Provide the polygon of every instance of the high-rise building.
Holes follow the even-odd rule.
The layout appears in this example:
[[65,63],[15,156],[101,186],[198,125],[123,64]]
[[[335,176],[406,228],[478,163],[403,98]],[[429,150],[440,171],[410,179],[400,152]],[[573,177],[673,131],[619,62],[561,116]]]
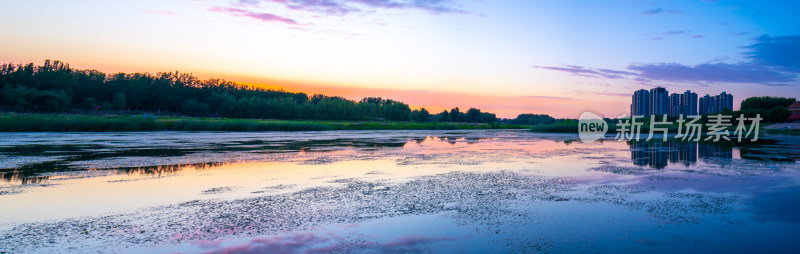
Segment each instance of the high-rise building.
[[689,90],[679,94],[669,94],[665,88],[661,87],[657,87],[649,90],[642,89],[635,91],[632,97],[631,112],[631,116],[639,116],[662,115],[677,116],[681,115],[688,116],[711,114],[722,112],[726,108],[732,109],[733,100],[731,95],[724,92],[719,95],[714,96],[706,95],[699,99],[697,94]]
[[702,115],[712,114],[714,110],[715,103],[714,102],[714,97],[709,96],[711,95],[706,94],[706,95],[700,98],[699,99],[699,114]]
[[688,90],[682,94],[681,93],[680,100],[681,114],[687,116],[691,116],[698,115],[698,95]]
[[714,114],[720,113],[727,109],[733,110],[733,99],[732,95],[722,92],[721,94],[713,96],[708,95],[708,94],[699,99],[699,110],[701,115]]
[[657,87],[650,90],[650,105],[649,110],[650,115],[663,115],[669,113],[669,93],[665,88],[661,87]]
[[679,116],[677,115],[683,114],[682,109],[682,100],[683,94],[676,94],[674,93],[669,95],[669,110],[668,115],[671,116]]
[[732,95],[725,93],[727,92],[723,92],[719,95],[714,96],[715,100],[715,107],[717,111],[717,113],[724,111],[726,109],[733,110],[733,100]]
[[688,90],[681,94],[671,94],[669,98],[669,116],[677,116],[682,115],[686,116],[697,115],[697,105],[698,101],[697,94]]
[[631,112],[631,116],[646,116],[650,115],[649,111],[650,105],[650,98],[649,91],[644,89],[639,90],[634,92],[632,97]]

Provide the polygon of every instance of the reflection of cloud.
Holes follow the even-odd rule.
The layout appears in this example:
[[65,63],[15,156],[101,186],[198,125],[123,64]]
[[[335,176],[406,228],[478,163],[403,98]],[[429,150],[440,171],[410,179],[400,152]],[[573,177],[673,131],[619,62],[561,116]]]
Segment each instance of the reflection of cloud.
[[216,253],[220,254],[235,253],[241,253],[245,254],[252,253],[298,253],[306,250],[310,247],[318,244],[327,242],[328,239],[318,237],[312,233],[302,233],[291,236],[283,237],[269,237],[255,238],[246,244],[228,247],[212,251],[205,253]]
[[391,253],[419,253],[431,249],[429,245],[445,241],[454,241],[458,239],[450,237],[403,236],[393,241],[383,242],[366,242],[342,244],[344,238],[332,235],[326,237],[306,232],[308,233],[299,233],[289,236],[264,237],[256,238],[245,244],[235,246],[225,247],[205,253],[225,254],[230,253],[312,253],[347,252],[347,248],[356,248],[364,252]]
[[760,193],[754,196],[752,203],[751,211],[758,219],[765,220],[781,221],[786,222],[791,222],[795,223],[800,222],[800,203],[797,202],[800,200],[800,186],[791,186]]

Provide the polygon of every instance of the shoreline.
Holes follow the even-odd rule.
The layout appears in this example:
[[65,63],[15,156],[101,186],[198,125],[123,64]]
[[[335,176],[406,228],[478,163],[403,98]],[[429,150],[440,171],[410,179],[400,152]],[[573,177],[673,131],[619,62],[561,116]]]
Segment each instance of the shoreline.
[[242,132],[275,131],[315,131],[338,130],[458,130],[481,129],[529,129],[529,126],[520,125],[448,122],[355,121],[319,120],[282,120],[260,119],[215,118],[179,117],[143,117],[143,115],[101,115],[65,114],[32,114],[0,113],[0,132],[134,132],[157,131],[219,131]]

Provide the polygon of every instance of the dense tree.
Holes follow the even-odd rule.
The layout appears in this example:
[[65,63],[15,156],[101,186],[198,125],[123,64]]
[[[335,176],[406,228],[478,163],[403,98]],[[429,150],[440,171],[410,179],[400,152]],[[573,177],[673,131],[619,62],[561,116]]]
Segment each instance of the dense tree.
[[422,108],[418,110],[412,110],[411,113],[410,118],[412,121],[423,122],[427,121],[430,117],[430,113],[424,108]]
[[489,123],[496,122],[497,118],[495,114],[485,112],[481,112],[480,110],[475,108],[471,108],[465,113],[461,112],[459,108],[455,107],[450,110],[446,110],[434,116],[433,118],[438,121],[445,122],[459,122],[482,123]]
[[409,105],[398,101],[376,97],[368,97],[358,101],[316,94],[311,96],[303,93],[296,93],[279,90],[257,88],[219,79],[201,80],[192,75],[178,72],[106,74],[95,70],[74,70],[65,63],[47,60],[44,65],[24,64],[0,64],[0,110],[11,110],[19,112],[55,112],[77,110],[109,110],[143,112],[166,112],[194,116],[210,116],[248,118],[285,119],[352,120],[430,121],[492,122],[497,120],[494,114],[481,112],[477,109],[470,109],[465,115],[457,108],[434,117],[425,109],[411,111]]
[[744,100],[741,105],[741,109],[737,112],[730,112],[734,119],[740,114],[743,114],[748,117],[753,117],[760,115],[764,122],[782,122],[787,121],[790,114],[787,107],[796,101],[794,98],[770,97],[751,97]]
[[548,115],[544,114],[520,114],[514,119],[508,120],[509,123],[514,124],[534,125],[545,124],[551,124],[556,122],[556,119]]
[[787,107],[796,101],[796,98],[771,97],[767,96],[765,97],[751,97],[744,100],[741,104],[741,109],[744,110],[753,109],[770,110],[777,107]]

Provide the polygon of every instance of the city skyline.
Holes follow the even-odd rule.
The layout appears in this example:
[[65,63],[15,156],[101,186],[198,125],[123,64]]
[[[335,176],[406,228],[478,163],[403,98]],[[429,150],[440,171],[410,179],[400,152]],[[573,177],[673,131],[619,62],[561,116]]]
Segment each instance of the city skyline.
[[721,113],[726,109],[733,110],[733,96],[724,91],[717,95],[711,96],[707,94],[702,97],[698,97],[697,93],[687,90],[682,93],[671,93],[665,88],[659,86],[649,90],[643,89],[635,91],[631,97],[630,112],[630,116],[645,116],[658,115],[679,116],[704,115],[717,113]]

